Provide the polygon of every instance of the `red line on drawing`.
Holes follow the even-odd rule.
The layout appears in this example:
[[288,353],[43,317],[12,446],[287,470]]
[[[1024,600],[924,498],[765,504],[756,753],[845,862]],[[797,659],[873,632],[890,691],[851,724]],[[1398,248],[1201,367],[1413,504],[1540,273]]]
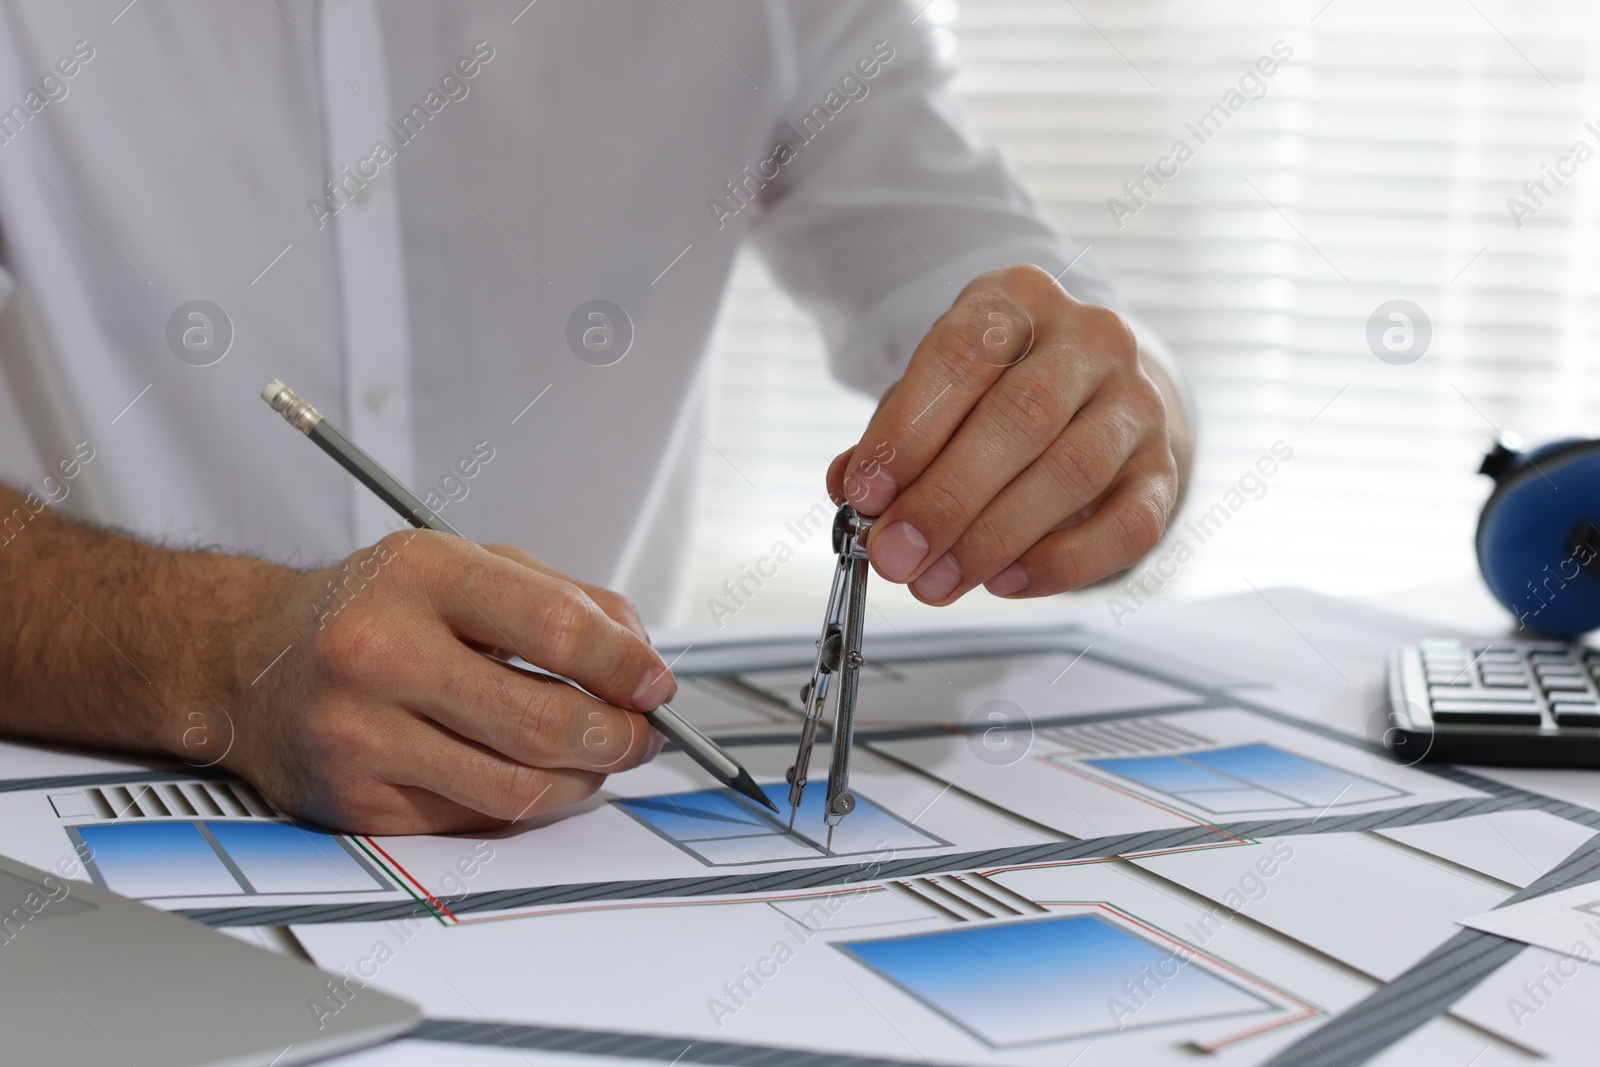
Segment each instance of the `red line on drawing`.
[[433,906],[437,908],[454,922],[458,923],[461,921],[425,887],[389,854],[369,836],[363,836],[362,840],[366,841],[371,847],[384,857],[387,862],[402,876],[420,891]]

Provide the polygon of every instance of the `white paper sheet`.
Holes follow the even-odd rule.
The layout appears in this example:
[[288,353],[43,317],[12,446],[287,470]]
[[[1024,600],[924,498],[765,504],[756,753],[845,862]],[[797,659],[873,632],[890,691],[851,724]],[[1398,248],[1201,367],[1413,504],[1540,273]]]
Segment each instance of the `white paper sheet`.
[[1445,1065],[1452,1067],[1527,1067],[1546,1062],[1534,1053],[1488,1038],[1480,1031],[1449,1015],[1437,1017],[1367,1062],[1366,1067],[1415,1067],[1420,1064]]
[[[0,741],[0,781],[109,773],[166,765],[130,756],[125,757],[111,754],[87,754],[55,747],[11,741]],[[172,764],[175,768],[182,769],[182,764]]]
[[1589,769],[1556,769],[1470,766],[1462,768],[1475,774],[1544,796],[1600,811],[1600,775]]
[[1563,860],[1595,834],[1589,828],[1543,811],[1515,810],[1472,816],[1449,821],[1378,829],[1374,833],[1477,871],[1519,888],[1525,888]]
[[[1000,699],[1016,706],[1017,713],[1035,720],[1146,707],[1165,707],[1198,703],[1193,693],[1072,653],[1050,653],[1002,657],[994,656],[885,663],[869,661],[862,675],[858,729],[918,723],[960,723],[985,720],[982,706]],[[800,711],[799,689],[810,679],[810,668],[746,672],[741,679]]]
[[1262,840],[1260,844],[1142,859],[1133,862],[1186,888],[1241,911],[1246,916],[1379,979],[1390,981],[1457,932],[1456,921],[1499,903],[1507,894],[1459,873],[1427,862],[1360,834],[1335,833]]
[[1184,826],[1211,826],[1259,819],[1316,818],[1409,807],[1485,794],[1416,769],[1399,766],[1361,747],[1336,741],[1238,709],[1210,709],[1006,734],[1011,749],[988,749],[984,736],[965,734],[870,742],[868,747],[934,774],[1019,815],[1077,837],[1094,837]]
[[[832,854],[825,852],[826,832],[821,816],[826,770],[807,787],[805,815],[796,823],[799,836],[787,835],[783,774],[793,756],[793,745],[735,748],[739,759],[777,800],[784,813],[776,817],[706,780],[704,773],[683,754],[666,753],[651,764],[609,779],[602,793],[573,810],[487,834],[365,838],[390,872],[439,901],[444,909],[461,893],[624,880],[723,877],[738,879],[789,870],[837,868],[842,882],[876,859],[930,857],[996,848],[1030,846],[1051,840],[1053,836],[924,777],[911,775],[865,750],[853,753],[851,781],[859,806],[836,830]],[[827,767],[829,748],[820,745],[814,755],[814,773]]]
[[1461,919],[1462,925],[1560,953],[1575,955],[1580,958],[1600,958],[1600,883],[1590,883],[1548,894]]
[[[565,913],[454,927],[344,924],[295,927],[318,964],[415,1000],[433,1017],[498,1020],[578,1029],[722,1041],[944,1063],[1063,1064],[1092,1047],[1082,1062],[1193,1063],[1194,1044],[1211,1042],[1212,1063],[1254,1063],[1297,1039],[1296,1027],[1356,1001],[1373,987],[1314,956],[1231,923],[1190,933],[1209,913],[1134,873],[1080,865],[996,873],[993,878],[1043,911],[958,922],[917,902],[911,894],[877,890],[760,902],[635,905],[605,913]],[[797,907],[809,908],[809,924],[794,918]]]
[[704,732],[718,735],[750,729],[767,728],[793,729],[796,717],[774,701],[754,693],[743,692],[719,678],[679,678],[679,689],[670,706],[682,717]]
[[1246,678],[1272,683],[1267,688],[1249,690],[1249,698],[1286,713],[1360,734],[1383,703],[1384,658],[1395,647],[1439,632],[1436,626],[1354,601],[1297,589],[1267,588],[1237,595],[1187,603],[1156,602],[1129,620],[1120,632],[1151,647],[1171,647],[1187,657],[1213,662]]
[[119,893],[165,909],[385,902],[411,899],[400,886],[354,839],[285,821],[253,789],[241,783],[195,778],[143,779],[131,773],[118,785],[65,784],[25,790],[0,790],[0,851],[18,860],[73,880],[93,881]]
[[1554,1058],[1558,1063],[1587,1064],[1595,1063],[1595,1010],[1600,1001],[1600,965],[1582,965],[1571,957],[1532,946],[1524,950],[1456,1002],[1451,1009],[1452,1014],[1496,1033],[1504,1033],[1520,1044]]

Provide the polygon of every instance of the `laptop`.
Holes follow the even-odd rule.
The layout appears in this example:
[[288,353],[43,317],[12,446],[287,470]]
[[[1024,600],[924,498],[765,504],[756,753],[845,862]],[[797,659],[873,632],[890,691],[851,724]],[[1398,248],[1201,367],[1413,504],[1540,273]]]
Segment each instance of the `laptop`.
[[260,949],[219,932],[86,883],[71,881],[0,856],[0,1061],[73,1067],[87,1065],[285,1067],[373,1044],[410,1030],[420,1018],[415,1006],[351,980],[321,972],[308,963]]

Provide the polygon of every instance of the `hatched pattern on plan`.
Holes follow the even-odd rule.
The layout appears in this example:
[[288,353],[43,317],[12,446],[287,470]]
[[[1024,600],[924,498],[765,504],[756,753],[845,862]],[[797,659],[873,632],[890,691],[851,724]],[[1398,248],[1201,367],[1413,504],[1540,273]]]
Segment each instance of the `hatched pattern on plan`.
[[146,819],[241,818],[282,819],[282,815],[250,784],[240,781],[188,781],[88,787],[79,791],[49,794],[49,800],[59,818],[76,820],[89,819],[124,820]]
[[1195,748],[1211,744],[1212,740],[1162,718],[1131,718],[1041,730],[1039,734],[1067,750],[1066,755],[1094,756],[1168,752]]
[[1048,909],[977,872],[962,873],[884,881],[884,888],[919,905],[934,915],[953,922],[963,922],[1046,913]]

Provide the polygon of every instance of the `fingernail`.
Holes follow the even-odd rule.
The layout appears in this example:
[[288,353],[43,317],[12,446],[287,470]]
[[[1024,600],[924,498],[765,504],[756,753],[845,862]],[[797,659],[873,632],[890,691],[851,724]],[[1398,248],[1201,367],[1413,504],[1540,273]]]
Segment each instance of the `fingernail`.
[[665,736],[653,729],[647,745],[646,753],[640,763],[648,763],[654,760],[660,753],[664,745]]
[[888,471],[874,461],[869,461],[870,473],[863,469],[846,476],[844,489],[847,499],[860,512],[869,516],[881,514],[897,495],[898,485]]
[[1026,589],[1028,585],[1028,578],[1020,563],[1013,563],[985,583],[985,587],[992,595],[1003,596],[1013,595]]
[[879,533],[875,531],[869,538],[869,554],[884,578],[895,582],[904,582],[912,575],[925,557],[929,548],[927,539],[916,527],[905,521],[897,521]]
[[932,602],[940,601],[950,594],[960,583],[962,575],[961,568],[950,553],[946,553],[925,571],[921,577],[912,585],[912,589],[921,599]]
[[670,699],[675,692],[675,680],[669,670],[664,666],[658,669],[648,669],[636,688],[632,698],[633,706],[642,711],[651,711]]

